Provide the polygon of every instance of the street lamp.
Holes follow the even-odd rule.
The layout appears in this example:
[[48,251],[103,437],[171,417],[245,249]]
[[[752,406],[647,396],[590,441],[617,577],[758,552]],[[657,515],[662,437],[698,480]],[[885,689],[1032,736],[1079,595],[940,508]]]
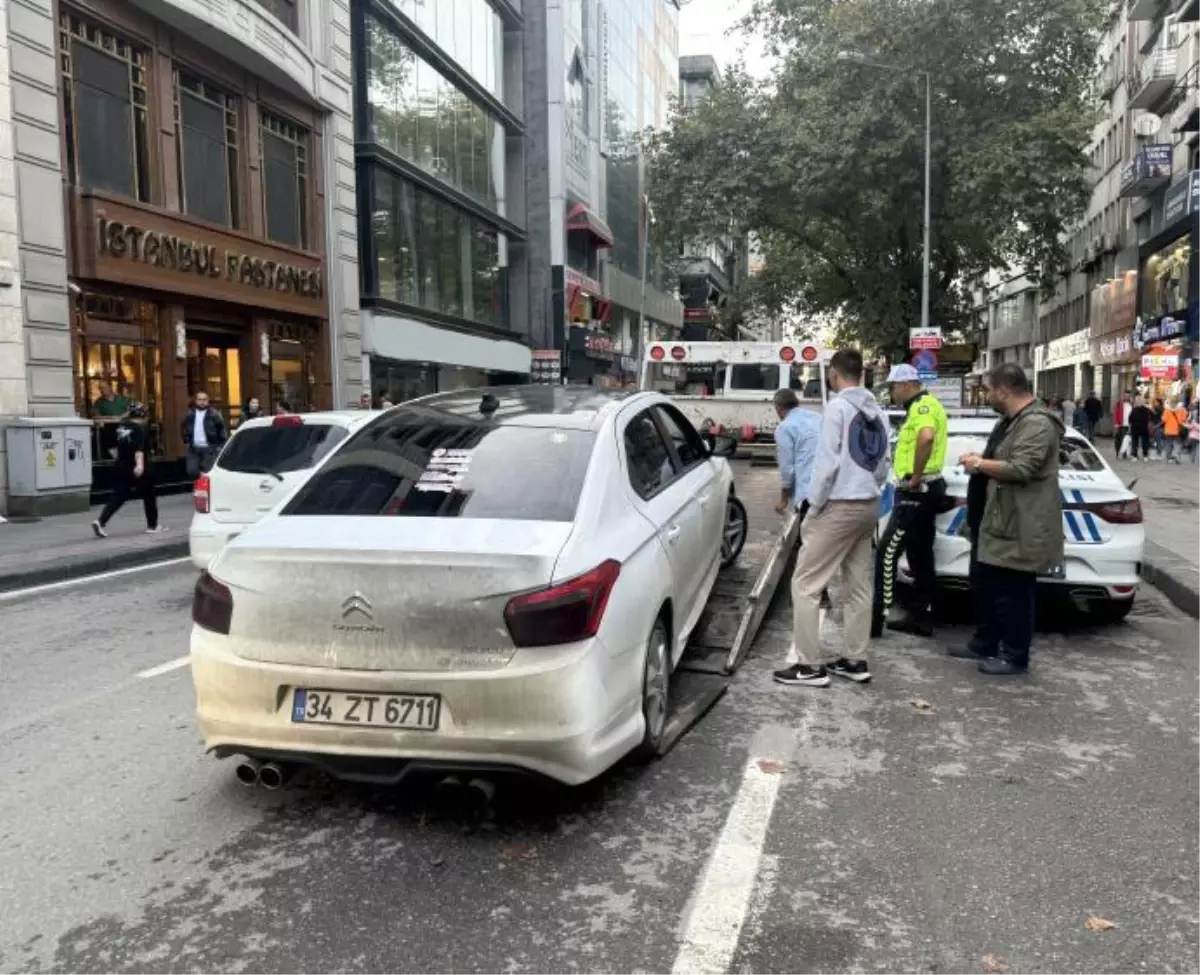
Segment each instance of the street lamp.
[[639,343],[638,354],[643,357],[650,341],[646,330],[646,308],[648,265],[649,237],[651,225],[656,223],[648,195],[643,194],[641,200],[643,207],[642,245],[639,315]]
[[883,70],[908,74],[913,72],[923,75],[925,83],[925,118],[923,248],[923,260],[921,310],[921,328],[928,328],[930,315],[931,231],[931,118],[932,114],[931,91],[931,77],[928,71],[921,70],[879,62],[858,51],[844,50],[837,53],[834,59],[840,63],[850,63]]

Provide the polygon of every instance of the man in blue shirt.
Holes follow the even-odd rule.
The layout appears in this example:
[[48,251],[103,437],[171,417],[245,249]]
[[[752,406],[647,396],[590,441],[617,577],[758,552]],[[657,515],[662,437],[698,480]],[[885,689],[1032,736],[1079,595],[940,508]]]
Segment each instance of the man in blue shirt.
[[816,455],[821,426],[821,416],[816,412],[800,408],[796,393],[790,389],[779,389],[774,397],[774,406],[780,421],[774,433],[781,481],[781,498],[775,507],[776,513],[785,514],[789,507],[800,509],[802,517],[807,507],[812,468]]

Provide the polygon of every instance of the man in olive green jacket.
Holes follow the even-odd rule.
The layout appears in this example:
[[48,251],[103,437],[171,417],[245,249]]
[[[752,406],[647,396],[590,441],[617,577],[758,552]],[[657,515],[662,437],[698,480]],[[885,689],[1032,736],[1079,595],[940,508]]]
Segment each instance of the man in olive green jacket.
[[959,460],[971,475],[968,491],[968,519],[972,541],[971,586],[975,602],[977,630],[968,646],[951,652],[952,656],[978,660],[980,671],[998,676],[1025,673],[1034,632],[1036,582],[1039,574],[1062,575],[1064,550],[1059,481],[1059,449],[1064,426],[1058,415],[1040,405],[1032,395],[1025,372],[1013,362],[994,367],[985,378],[989,402],[1002,416],[983,453],[964,454]]

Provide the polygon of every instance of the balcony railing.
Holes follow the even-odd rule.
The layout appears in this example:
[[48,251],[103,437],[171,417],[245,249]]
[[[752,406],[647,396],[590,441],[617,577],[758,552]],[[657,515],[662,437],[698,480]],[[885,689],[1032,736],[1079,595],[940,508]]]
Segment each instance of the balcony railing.
[[1123,65],[1120,60],[1114,57],[1101,70],[1098,82],[1098,93],[1101,98],[1109,98],[1124,80],[1124,74]]
[[1120,196],[1125,197],[1143,197],[1167,184],[1171,178],[1173,147],[1169,144],[1155,144],[1146,147],[1136,153],[1133,160],[1122,173]]
[[1129,104],[1130,108],[1148,110],[1155,106],[1175,86],[1176,72],[1176,50],[1172,47],[1164,47],[1160,46],[1143,62],[1138,72],[1136,84]]

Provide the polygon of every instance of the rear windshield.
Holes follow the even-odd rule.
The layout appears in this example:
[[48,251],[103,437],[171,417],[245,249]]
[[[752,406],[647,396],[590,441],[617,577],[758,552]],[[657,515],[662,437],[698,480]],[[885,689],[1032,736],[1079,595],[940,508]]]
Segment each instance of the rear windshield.
[[[1096,472],[1105,470],[1104,462],[1091,445],[1085,440],[1065,435],[1060,440],[1059,460],[1060,470],[1067,470],[1083,472]],[[951,442],[948,447],[948,453],[952,455],[951,459],[957,462],[957,454],[965,452],[982,452],[988,439],[987,434],[959,432],[951,430],[950,435]]]
[[258,474],[285,473],[303,470],[313,467],[347,436],[346,428],[326,424],[309,423],[295,426],[263,426],[246,428],[237,432],[220,456],[216,466],[231,472]]
[[393,516],[552,521],[573,521],[596,435],[586,431],[500,425],[456,418],[426,410],[397,410],[358,432],[329,464],[305,484],[283,511],[283,515]]

